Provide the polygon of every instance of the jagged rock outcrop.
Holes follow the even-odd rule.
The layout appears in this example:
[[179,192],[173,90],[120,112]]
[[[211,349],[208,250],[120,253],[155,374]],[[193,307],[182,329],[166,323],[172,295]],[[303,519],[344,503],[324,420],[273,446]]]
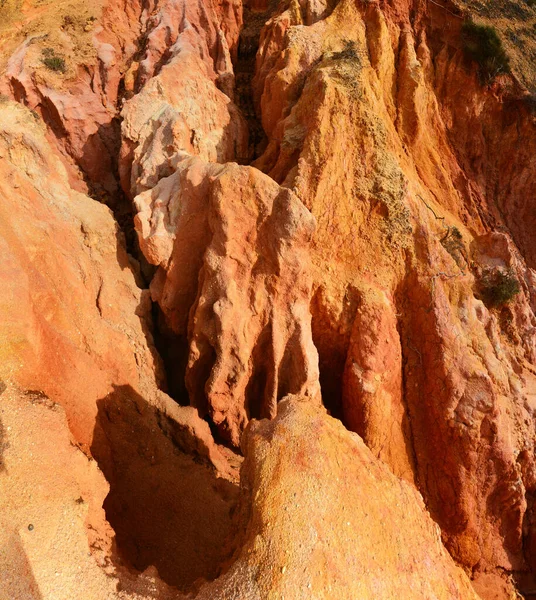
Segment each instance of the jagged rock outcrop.
[[294,195],[254,169],[232,165],[207,164],[196,158],[187,158],[178,164],[175,173],[135,199],[140,245],[147,259],[160,267],[151,285],[152,297],[159,305],[173,333],[190,342],[185,377],[191,403],[203,414],[208,414],[224,436],[238,446],[240,435],[250,418],[275,417],[277,401],[289,393],[302,393],[319,403],[317,355],[312,339],[309,307],[311,292],[308,247],[314,228],[314,219]]
[[[111,488],[103,507],[116,539],[99,511],[104,489],[102,475],[96,474],[89,492],[91,548],[124,597],[181,597],[171,586],[204,597],[266,598],[272,592],[298,599],[309,582],[316,596],[410,597],[474,597],[464,576],[445,553],[423,506],[440,527],[442,542],[485,600],[505,600],[534,587],[535,514],[536,246],[533,239],[536,126],[522,49],[516,48],[513,70],[486,81],[464,50],[462,26],[469,14],[466,2],[402,2],[214,0],[148,2],[107,0],[104,5],[50,9],[46,19],[27,2],[20,14],[30,22],[0,44],[5,53],[0,91],[36,112],[30,113],[1,98],[0,175],[0,241],[7,257],[0,268],[9,284],[0,296],[6,318],[0,325],[0,376],[20,402],[28,389],[64,406],[73,442],[96,460]],[[348,500],[349,520],[331,511],[315,533],[337,546],[336,555],[326,545],[306,555],[308,525],[324,513],[324,501],[339,507]],[[509,35],[508,20],[536,9],[499,2],[494,9],[470,6]],[[240,515],[233,528],[238,456],[214,443],[210,429],[221,439],[245,450]],[[88,192],[109,204],[130,236],[132,215],[139,242],[127,245],[139,260],[129,257],[109,211],[80,192]],[[322,489],[311,492],[295,465],[322,481]],[[320,573],[307,582],[294,571],[303,562]],[[320,401],[370,448],[325,414]],[[64,59],[64,68],[53,69],[47,68],[44,58]],[[372,559],[366,550],[371,539],[383,553]],[[157,388],[169,386],[182,408]],[[279,406],[288,393],[302,397]],[[287,494],[296,487],[299,508]],[[166,361],[158,357],[153,332]]]
[[[232,86],[222,87],[218,78],[221,74],[216,71],[218,60],[211,57],[205,37],[211,32],[202,30],[185,20],[173,45],[166,49],[167,61],[158,71],[125,106],[122,112],[122,143],[120,169],[122,184],[127,194],[133,197],[142,192],[153,188],[159,180],[173,173],[178,159],[176,154],[183,152],[199,156],[207,162],[226,162],[246,153],[247,143],[247,130],[243,117],[232,101]],[[213,40],[210,49],[217,43]],[[230,61],[226,68],[231,70]]]
[[75,2],[68,6],[48,6],[44,13],[30,4],[24,7],[19,18],[27,24],[26,37],[21,37],[15,24],[12,29],[17,32],[10,41],[10,47],[20,41],[19,46],[12,49],[0,85],[1,91],[37,112],[47,124],[49,137],[67,168],[71,185],[81,192],[89,188],[96,197],[111,200],[117,189],[117,182],[114,176],[117,160],[117,105],[120,99],[120,83],[130,61],[137,51],[137,39],[141,34],[143,9],[140,2],[134,0],[122,6],[112,1],[104,4]]
[[[112,205],[117,202],[118,183],[115,173],[118,167],[119,126],[117,121],[124,99],[141,89],[177,53],[187,54],[192,40],[211,81],[230,94],[233,89],[231,56],[235,53],[241,18],[241,3],[236,0],[222,2],[189,1],[156,3],[137,0],[129,0],[125,3],[113,2],[95,3],[73,2],[70,6],[48,7],[46,17],[31,6],[22,11],[22,19],[31,23],[28,38],[16,34],[8,47],[12,51],[0,83],[0,90],[38,112],[49,127],[50,138],[57,146],[69,172],[71,184],[81,191],[91,190],[92,194]],[[206,98],[208,90],[190,89],[188,97]],[[191,66],[182,62],[179,69],[167,70],[169,76]],[[232,127],[238,127],[239,115],[235,113]],[[213,123],[203,122],[207,135]],[[47,67],[46,58],[59,61]],[[11,47],[17,38],[22,43],[16,48]],[[196,138],[206,144],[201,134]]]
[[201,590],[197,600],[237,597],[247,600],[260,600],[274,594],[292,598],[347,598],[421,598],[477,599],[468,578],[454,563],[442,546],[437,526],[425,513],[422,499],[413,487],[394,476],[386,465],[374,458],[359,437],[350,433],[338,422],[303,398],[289,397],[279,404],[277,417],[271,421],[254,422],[247,430],[243,442],[246,457],[242,471],[242,510],[247,522],[235,561],[221,577]]
[[[128,257],[121,235],[109,209],[70,188],[65,169],[45,139],[45,126],[27,109],[5,100],[0,108],[2,127],[0,135],[0,239],[3,285],[0,294],[0,388],[2,408],[0,434],[2,504],[2,580],[10,599],[26,587],[36,598],[49,597],[60,589],[69,596],[77,584],[75,558],[83,551],[88,597],[115,597],[116,579],[102,575],[99,566],[110,576],[134,565],[142,571],[154,564],[168,582],[187,588],[198,576],[209,576],[226,554],[222,533],[231,526],[230,511],[236,502],[235,473],[212,438],[209,427],[192,407],[180,407],[156,386],[163,383],[161,363],[153,344],[150,294],[136,285],[137,264]],[[152,585],[149,577],[131,581],[133,591]],[[21,543],[28,556],[29,568],[23,556],[11,565]],[[49,559],[58,544],[62,546],[61,556]],[[24,429],[24,418],[39,421]],[[29,538],[26,532],[29,523],[36,529]],[[88,540],[93,554],[86,560]]]
[[[459,17],[455,8],[429,7],[417,2],[412,18],[404,5],[386,7],[339,2],[330,16],[304,28],[302,15],[291,8],[274,17],[265,30],[258,55],[255,88],[264,126],[270,138],[267,150],[254,164],[296,192],[317,219],[312,255],[314,269],[313,336],[319,351],[323,395],[330,408],[345,419],[397,473],[418,484],[453,556],[476,573],[528,570],[529,566],[530,514],[534,436],[531,401],[534,391],[534,315],[532,255],[534,244],[528,231],[532,217],[513,220],[510,213],[525,214],[535,171],[529,158],[536,130],[523,98],[497,86],[486,91],[469,68],[461,50]],[[521,291],[502,309],[486,304],[482,288],[491,270],[516,278]],[[524,132],[527,142],[518,146],[516,130]]]
[[[124,107],[122,169],[137,212],[135,220],[141,250],[148,262],[159,267],[151,283],[152,299],[159,304],[168,330],[183,341],[185,360],[185,381],[190,403],[217,425],[222,435],[238,447],[241,433],[250,418],[274,417],[277,401],[289,393],[306,394],[319,403],[317,354],[312,341],[309,309],[311,284],[308,248],[314,229],[314,219],[295,195],[255,169],[232,164],[221,164],[246,153],[247,141],[245,123],[231,100],[218,90],[203,59],[197,33],[191,27],[180,34],[169,63]],[[205,92],[195,97],[194,90]]]

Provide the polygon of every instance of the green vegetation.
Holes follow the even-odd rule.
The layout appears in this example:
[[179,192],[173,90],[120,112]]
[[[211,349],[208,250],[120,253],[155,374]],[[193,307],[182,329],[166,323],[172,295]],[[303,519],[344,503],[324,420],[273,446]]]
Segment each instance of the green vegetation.
[[501,40],[495,29],[490,26],[476,24],[471,20],[467,20],[462,27],[462,39],[464,52],[467,57],[479,64],[479,74],[483,83],[490,83],[498,74],[510,72],[509,59],[504,48]]
[[455,261],[461,269],[463,265],[463,259],[465,259],[465,249],[463,241],[463,237],[460,231],[457,227],[453,226],[447,228],[447,231],[440,241],[442,245]]
[[328,57],[334,67],[333,72],[335,77],[347,90],[352,98],[356,99],[361,97],[363,92],[359,79],[362,67],[362,57],[355,42],[347,39],[343,41],[343,50],[331,53]]
[[520,292],[520,285],[512,270],[487,269],[483,274],[479,283],[479,289],[483,302],[489,307],[498,307],[508,303]]
[[441,240],[441,243],[448,252],[451,253],[455,251],[460,251],[464,249],[463,242],[463,238],[461,233],[457,227],[453,226],[448,228],[446,233]]
[[41,60],[44,65],[50,70],[55,72],[59,72],[64,74],[66,71],[66,64],[64,59],[56,55],[54,49],[50,48],[44,48],[42,52],[43,57]]
[[361,58],[357,49],[356,43],[352,40],[345,39],[343,43],[344,47],[342,51],[334,52],[331,59],[338,60],[345,60],[357,62],[361,66]]

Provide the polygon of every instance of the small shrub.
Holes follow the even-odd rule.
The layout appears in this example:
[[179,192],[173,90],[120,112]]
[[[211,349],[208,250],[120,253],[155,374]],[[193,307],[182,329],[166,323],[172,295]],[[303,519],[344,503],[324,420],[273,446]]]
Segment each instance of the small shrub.
[[489,307],[498,307],[508,303],[520,292],[520,285],[512,270],[487,269],[483,274],[479,283],[479,289],[483,302]]
[[453,226],[448,228],[446,235],[442,238],[441,242],[444,246],[447,245],[451,245],[458,248],[463,248],[463,237],[461,233],[457,227]]
[[479,67],[479,73],[482,80],[487,83],[491,82],[497,74],[510,72],[509,60],[500,38],[494,27],[479,25],[470,20],[464,23],[462,27],[462,39],[464,52],[468,58],[478,63]]
[[449,253],[461,269],[463,263],[460,258],[460,256],[465,258],[465,249],[463,241],[463,236],[457,227],[453,226],[448,228],[446,233],[440,241],[445,250]]
[[66,73],[66,66],[64,58],[54,56],[56,57],[46,58],[42,60],[43,64],[49,69],[56,72]]
[[345,60],[354,61],[361,64],[361,58],[357,49],[356,43],[351,40],[344,40],[344,50],[333,53],[332,58],[335,60]]
[[59,72],[64,74],[66,71],[66,65],[65,60],[61,57],[57,56],[52,48],[45,48],[42,52],[43,57],[41,60],[44,65],[50,70],[55,72]]
[[358,50],[355,42],[351,40],[344,40],[343,45],[343,50],[330,54],[328,58],[331,60],[334,67],[333,72],[334,76],[347,90],[352,97],[357,99],[362,96],[363,91],[358,78],[362,68],[362,57]]

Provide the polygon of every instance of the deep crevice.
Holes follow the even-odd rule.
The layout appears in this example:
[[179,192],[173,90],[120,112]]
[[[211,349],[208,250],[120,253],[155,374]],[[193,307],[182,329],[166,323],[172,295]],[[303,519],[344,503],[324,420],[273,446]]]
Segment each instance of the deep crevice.
[[[98,409],[91,451],[111,488],[103,504],[107,520],[115,533],[114,548],[111,557],[123,590],[128,590],[130,578],[120,574],[125,570],[135,577],[150,566],[155,566],[162,581],[185,592],[195,591],[200,579],[211,580],[219,576],[223,564],[233,554],[233,516],[238,496],[238,486],[218,476],[215,470],[193,453],[184,452],[168,438],[159,426],[155,408],[129,386],[116,386],[114,391],[96,402]],[[125,249],[130,259],[130,267],[140,288],[147,289],[156,269],[148,264],[141,251],[134,225],[134,206],[120,184],[119,158],[122,141],[120,107],[127,94],[123,78],[120,83],[116,117],[101,127],[87,142],[83,157],[75,162],[92,199],[110,207],[117,225],[118,244]],[[159,305],[153,301],[151,318],[144,318],[142,324],[150,348],[155,347],[164,364],[165,380],[160,386],[180,405],[190,405],[185,379],[188,356],[188,339],[171,333],[166,326]],[[238,79],[242,87],[238,94],[245,109],[252,136],[251,156],[243,157],[248,163],[255,158],[255,152],[264,134],[253,108],[251,84],[256,55],[245,35],[237,64],[243,69]],[[61,129],[61,119],[54,118],[55,105],[47,106],[45,102],[41,108],[43,119],[58,139],[58,145],[71,160],[73,154],[68,152],[68,134]],[[204,385],[215,359],[215,352],[202,367],[203,371],[196,379]],[[207,418],[215,439],[220,438],[214,423]],[[105,182],[99,175],[101,171],[107,173]],[[207,407],[198,406],[202,417]],[[140,38],[145,46],[146,32]],[[255,39],[257,47],[260,27]]]
[[331,323],[323,298],[323,291],[320,287],[312,297],[310,307],[312,318],[312,330],[313,342],[319,354],[320,385],[323,404],[331,416],[341,421],[345,427],[343,400],[343,378],[350,342],[352,326],[357,308],[357,299],[353,291],[348,291],[343,312],[340,316],[341,321],[338,327]]
[[[423,489],[421,485],[419,474],[417,454],[414,441],[414,435],[411,410],[408,399],[410,394],[410,387],[415,379],[411,374],[416,364],[410,364],[408,349],[418,356],[419,366],[422,367],[422,357],[419,351],[415,348],[411,348],[411,342],[409,339],[408,326],[400,317],[397,321],[397,331],[400,339],[402,388],[401,399],[404,410],[405,419],[404,426],[405,424],[404,438],[407,454],[411,461],[415,484],[418,489]],[[405,300],[404,302],[405,294],[404,285],[402,285],[395,295],[398,299],[396,312],[399,314],[406,314],[404,308]],[[423,493],[423,499],[427,505],[426,497]]]
[[153,336],[155,345],[158,352],[162,359],[166,375],[167,385],[166,391],[169,396],[179,404],[183,406],[190,406],[190,400],[185,381],[189,350],[189,345],[186,336],[181,336],[169,331],[165,324],[163,314],[158,304],[153,301],[152,306]]
[[270,0],[267,9],[263,11],[256,11],[250,8],[246,2],[243,11],[243,24],[239,37],[237,59],[234,66],[235,80],[234,100],[248,124],[249,137],[248,156],[235,158],[239,164],[249,165],[263,153],[268,141],[258,114],[258,107],[255,106],[253,90],[253,79],[255,74],[256,58],[259,47],[261,34],[263,27],[275,11],[278,3],[274,0]]
[[162,430],[156,410],[129,386],[116,386],[113,392],[97,402],[98,412],[91,450],[110,486],[110,491],[103,504],[107,520],[115,531],[114,551],[110,557],[125,590],[130,578],[121,576],[121,570],[141,572],[150,566],[155,566],[161,579],[169,585],[186,592],[195,590],[199,578],[213,581],[220,573],[221,566],[234,551],[233,515],[238,502],[238,486],[218,476],[214,469],[199,456],[184,451]]
[[270,377],[268,365],[273,363],[272,328],[269,323],[260,334],[251,355],[251,361],[253,368],[245,391],[246,407],[249,419],[261,419],[269,416],[266,412],[265,399],[270,378],[273,384],[273,375]]
[[[232,542],[236,533],[233,529],[232,520],[238,496],[237,486],[219,477],[209,465],[200,463],[199,458],[181,451],[159,427],[154,407],[129,386],[120,386],[97,402],[98,411],[91,451],[111,488],[103,504],[107,520],[115,532],[114,549],[110,558],[125,591],[129,588],[129,576],[121,577],[121,571],[128,571],[133,578],[153,564],[164,582],[186,592],[195,591],[199,578],[211,580],[217,577],[234,548]],[[122,188],[119,170],[119,158],[122,141],[120,107],[129,94],[122,79],[120,83],[116,117],[108,124],[102,125],[87,143],[87,152],[76,163],[84,179],[90,197],[111,208],[118,228],[118,243],[127,250],[138,286],[147,290],[156,269],[147,263],[140,249],[134,225],[134,209],[132,201]],[[185,379],[189,349],[188,338],[169,332],[159,305],[153,301],[151,317],[145,319],[144,328],[150,347],[155,347],[164,364],[165,380],[161,387],[180,405],[196,405],[201,416],[208,422],[214,438],[219,444],[227,445],[209,415],[208,406],[203,402],[205,385],[217,357],[212,352],[190,377],[198,389],[189,397]],[[255,12],[245,7],[244,26],[240,35],[235,71],[235,99],[248,123],[250,138],[248,156],[235,158],[243,164],[249,164],[262,152],[266,137],[254,105],[252,83],[261,30],[271,12]],[[252,378],[248,395],[252,418],[264,418],[264,391],[267,374],[258,371]],[[65,137],[50,114],[48,125],[60,140]],[[146,44],[147,32],[141,33],[137,58],[141,58]],[[103,183],[98,171],[105,171],[109,178]],[[159,71],[167,56],[166,52],[157,66]],[[259,347],[259,353],[266,347],[263,341]],[[97,149],[107,149],[105,155]]]

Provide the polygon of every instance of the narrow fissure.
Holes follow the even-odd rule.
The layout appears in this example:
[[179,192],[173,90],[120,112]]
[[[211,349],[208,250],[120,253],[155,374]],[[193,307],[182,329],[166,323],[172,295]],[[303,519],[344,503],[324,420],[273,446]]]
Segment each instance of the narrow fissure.
[[237,156],[236,159],[239,164],[248,165],[261,155],[266,147],[268,141],[258,114],[259,108],[255,106],[253,90],[253,79],[255,75],[256,58],[259,47],[261,34],[263,27],[276,10],[278,4],[277,0],[270,0],[265,10],[253,10],[246,1],[243,11],[243,25],[240,32],[237,59],[234,66],[235,78],[234,100],[248,124],[249,138],[248,152],[247,156]]
[[[115,533],[114,549],[110,558],[115,566],[123,589],[136,588],[136,576],[151,566],[155,566],[162,581],[184,592],[194,592],[201,581],[215,579],[233,551],[235,534],[233,520],[238,498],[238,485],[222,477],[197,454],[183,451],[159,425],[155,409],[129,386],[120,386],[107,396],[98,401],[98,414],[91,451],[111,487],[103,505],[107,520]],[[137,284],[147,290],[156,271],[146,260],[140,248],[134,225],[135,212],[132,201],[121,187],[119,169],[119,158],[121,146],[121,117],[117,116],[106,131],[100,131],[110,152],[112,173],[117,186],[113,190],[107,189],[82,169],[90,196],[95,200],[106,204],[112,211],[125,248],[130,258]],[[169,331],[159,305],[153,301],[147,335],[150,348],[154,346],[163,364],[164,378],[157,383],[178,405],[191,405],[185,379],[189,348],[188,340]],[[121,83],[117,113],[128,94]],[[215,425],[207,419],[215,440],[219,441]],[[140,43],[145,46],[146,33]],[[141,46],[138,55],[144,54]]]
[[[132,203],[123,190],[120,183],[119,168],[119,158],[121,143],[121,116],[116,116],[107,127],[100,127],[98,134],[109,153],[111,161],[111,174],[115,184],[113,189],[107,189],[82,169],[90,197],[108,206],[112,212],[120,230],[123,234],[127,253],[138,261],[142,258],[134,226],[134,215]],[[143,268],[142,275],[146,278],[147,272]]]
[[[401,400],[403,405],[405,416],[405,424],[404,438],[406,446],[406,451],[412,467],[416,485],[418,489],[422,489],[420,482],[417,455],[415,448],[411,413],[408,398],[410,391],[410,383],[415,379],[410,376],[411,369],[408,354],[408,342],[404,340],[403,331],[403,324],[399,321],[397,325],[400,341],[402,356],[401,372],[402,380]],[[423,498],[426,503],[426,497],[423,492]],[[422,361],[422,357],[418,355],[419,360]],[[414,353],[419,351],[415,350]]]
[[318,288],[311,299],[310,310],[312,317],[311,323],[313,342],[318,351],[319,359],[319,375],[322,400],[324,406],[332,417],[341,421],[345,427],[343,397],[343,379],[347,357],[350,345],[351,333],[351,328],[354,321],[358,305],[358,298],[353,292],[347,295],[343,311],[340,317],[339,327],[334,326],[329,317],[324,304],[322,288]]
[[[267,141],[254,101],[253,86],[256,59],[262,28],[278,7],[278,0],[268,0],[265,10],[254,10],[248,7],[246,0],[243,12],[243,25],[239,34],[237,57],[234,66],[235,78],[234,101],[247,121],[249,136],[248,156],[237,156],[236,161],[240,164],[248,165],[264,151]],[[92,198],[106,204],[112,211],[120,230],[123,234],[127,252],[140,268],[136,267],[138,284],[148,288],[156,269],[147,262],[140,248],[134,225],[134,211],[133,204],[121,187],[118,160],[121,144],[121,117],[117,116],[105,133],[106,145],[111,149],[113,176],[118,185],[114,193],[109,193],[85,174],[85,178]],[[153,303],[152,312],[152,341],[163,363],[165,376],[162,385],[163,390],[179,404],[185,406],[192,404],[185,381],[189,350],[187,336],[179,336],[167,328],[162,312],[157,303]],[[132,60],[142,60],[149,32],[145,31],[140,35],[139,48]],[[124,99],[129,97],[122,80],[119,85],[118,105],[118,115]],[[218,443],[226,444],[209,418],[207,419]],[[164,53],[156,71],[160,70],[168,53]]]
[[[232,552],[235,535],[233,517],[238,497],[238,486],[216,476],[208,467],[198,463],[198,458],[180,452],[160,429],[152,426],[154,419],[151,408],[130,389],[119,389],[99,403],[99,418],[93,450],[110,485],[110,491],[104,503],[106,517],[116,534],[117,555],[114,562],[140,572],[153,564],[164,582],[183,591],[193,591],[199,579],[212,580],[220,574],[221,568]],[[186,374],[189,350],[188,338],[169,331],[158,303],[152,303],[152,340],[163,363],[165,375],[164,389],[179,405],[199,404],[209,372],[198,373],[194,378],[202,388],[190,399],[186,385]],[[257,16],[254,27],[249,26],[250,11],[246,10],[244,28],[240,36],[236,72],[235,98],[248,123],[250,135],[248,156],[235,158],[242,164],[249,164],[262,149],[264,134],[253,103],[252,82],[260,33],[265,18]],[[109,205],[124,236],[127,252],[139,263],[143,279],[141,284],[148,287],[155,272],[142,256],[133,222],[134,212],[132,204],[118,183],[117,194],[104,200]],[[207,417],[207,421],[214,438],[220,445],[224,443],[215,424]],[[115,157],[119,157],[120,141],[120,123],[118,118],[115,131],[117,143]],[[114,175],[119,183],[118,159],[114,163]],[[214,356],[204,368],[213,367]],[[199,406],[200,414],[204,414],[203,406]],[[109,447],[110,459],[105,458]],[[99,449],[99,439],[104,444]]]
[[153,301],[152,306],[152,312],[153,338],[156,349],[163,362],[166,382],[166,387],[164,391],[181,406],[190,406],[190,400],[185,381],[186,370],[187,366],[189,349],[188,341],[186,336],[181,336],[169,331],[165,324],[163,315],[161,310],[157,303]]
[[[110,485],[110,491],[103,504],[107,519],[115,533],[115,548],[111,559],[114,565],[132,574],[122,579],[123,588],[128,589],[129,579],[153,564],[164,582],[185,592],[194,591],[200,579],[211,580],[218,576],[233,550],[237,532],[233,518],[238,498],[238,486],[220,477],[196,456],[184,453],[158,425],[154,408],[129,386],[119,386],[110,394],[98,401],[98,414],[91,451]],[[129,96],[121,83],[116,118],[97,133],[111,156],[111,172],[116,186],[106,186],[80,166],[92,198],[107,205],[114,215],[139,286],[148,289],[156,269],[148,264],[141,251],[135,229],[133,204],[120,184],[119,159],[121,144],[121,118],[119,114],[123,99]],[[277,0],[271,0],[265,11],[255,11],[246,6],[235,65],[235,102],[247,121],[249,132],[248,155],[235,157],[240,164],[249,164],[262,153],[267,141],[254,101],[253,84],[256,58],[262,28],[278,5]],[[160,307],[153,301],[147,335],[150,346],[155,348],[163,364],[164,376],[160,387],[181,406],[203,403],[204,389],[216,356],[209,357],[207,364],[198,366],[203,372],[189,374],[199,387],[190,397],[186,385],[186,374],[189,350],[188,338],[169,331]],[[263,417],[262,400],[266,384],[266,373],[256,372],[248,392],[252,418]],[[237,450],[229,448],[215,424],[207,415],[206,420],[217,443],[233,457]],[[145,47],[146,31],[139,40]],[[198,405],[201,416],[209,411]],[[141,58],[144,49],[140,46],[137,56]]]

